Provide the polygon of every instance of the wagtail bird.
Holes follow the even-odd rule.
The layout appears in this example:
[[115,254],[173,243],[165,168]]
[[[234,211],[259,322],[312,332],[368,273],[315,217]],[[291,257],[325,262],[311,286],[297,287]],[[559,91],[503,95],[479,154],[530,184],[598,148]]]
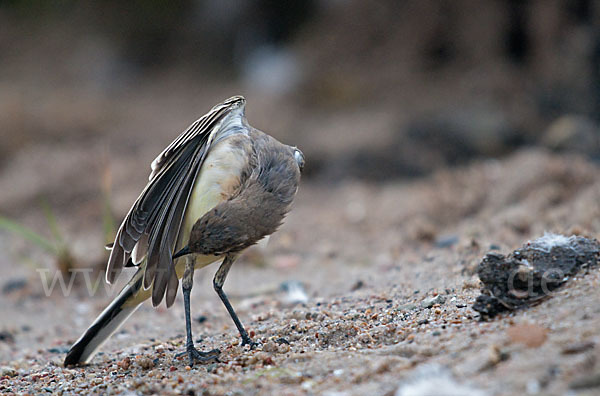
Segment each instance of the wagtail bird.
[[245,100],[242,96],[235,96],[214,107],[175,139],[152,163],[149,182],[128,212],[116,235],[106,270],[106,281],[112,284],[124,267],[137,266],[138,270],[119,294],[69,350],[64,362],[65,366],[89,362],[100,347],[143,302],[151,297],[153,306],[158,306],[165,297],[167,308],[174,303],[179,282],[182,277],[187,341],[186,350],[190,363],[215,359],[220,351],[199,352],[193,345],[190,315],[190,298],[194,270],[222,259],[213,281],[214,288],[231,316],[242,338],[242,345],[253,344],[222,288],[231,266],[241,251],[277,230],[289,210],[297,190],[305,157],[297,148],[284,145],[272,137],[250,126],[244,116]]

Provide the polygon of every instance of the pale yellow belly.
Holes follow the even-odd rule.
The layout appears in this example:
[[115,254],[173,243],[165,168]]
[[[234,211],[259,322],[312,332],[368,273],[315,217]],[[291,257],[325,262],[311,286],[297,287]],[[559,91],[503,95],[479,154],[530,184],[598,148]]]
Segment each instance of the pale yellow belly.
[[192,227],[198,219],[221,202],[227,199],[233,188],[238,185],[242,171],[247,162],[246,154],[236,145],[231,144],[231,140],[238,137],[232,137],[215,144],[210,150],[193,187],[192,191],[184,217],[176,246],[176,251],[187,245]]
[[[196,221],[219,203],[227,199],[233,187],[238,185],[242,169],[247,165],[247,155],[238,145],[232,144],[232,139],[245,138],[241,136],[235,136],[222,140],[214,145],[207,156],[196,180],[186,209],[176,245],[175,252],[187,245],[192,228]],[[208,256],[196,255],[195,269],[201,268],[221,259],[222,257],[212,255]],[[142,288],[135,297],[126,304],[135,305],[149,298],[152,292],[152,287],[146,290]],[[175,260],[175,268],[178,278],[182,278],[185,267],[185,256]],[[130,282],[135,282],[135,277]]]

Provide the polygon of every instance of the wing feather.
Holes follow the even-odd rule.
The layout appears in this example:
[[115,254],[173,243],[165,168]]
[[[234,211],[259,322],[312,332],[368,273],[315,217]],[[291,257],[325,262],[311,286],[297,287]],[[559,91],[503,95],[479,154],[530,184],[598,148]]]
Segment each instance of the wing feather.
[[233,108],[245,105],[245,99],[241,96],[234,96],[215,106],[205,115],[191,125],[183,132],[157,156],[150,166],[152,171],[149,177],[150,181],[162,169],[164,165],[168,163],[168,160],[200,132],[206,130],[209,125],[213,124],[223,111],[227,111]]
[[[163,282],[163,276],[167,276],[166,271],[158,271],[164,267],[160,265],[162,261],[160,254],[162,251],[162,241],[170,229],[172,220],[172,210],[174,202],[180,194],[186,174],[189,174],[192,164],[190,160],[181,162],[178,173],[172,176],[172,182],[166,192],[164,202],[159,209],[157,218],[150,230],[148,254],[148,258],[144,278],[144,287],[148,289],[154,280],[155,291],[157,286],[161,286]],[[188,146],[193,150],[194,146]]]
[[131,255],[133,265],[138,265],[142,262],[146,255],[148,250],[149,244],[149,234],[144,232],[140,238],[134,248]]
[[191,176],[197,173],[206,154],[206,150],[200,155],[196,156],[192,167],[196,171],[189,172],[181,187],[177,191],[176,204],[172,206],[166,225],[166,236],[163,232],[163,238],[160,244],[158,268],[157,273],[168,276],[167,280],[161,276],[159,284],[158,277],[153,288],[152,299],[155,306],[159,304],[168,286],[167,301],[167,307],[172,305],[176,296],[178,281],[172,262],[172,251],[177,239],[183,218],[186,205],[192,190],[195,178]]

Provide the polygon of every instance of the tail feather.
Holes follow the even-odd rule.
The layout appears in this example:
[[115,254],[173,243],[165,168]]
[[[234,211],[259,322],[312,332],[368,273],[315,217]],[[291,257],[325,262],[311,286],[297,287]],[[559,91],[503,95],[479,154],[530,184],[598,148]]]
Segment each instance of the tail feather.
[[129,284],[125,286],[119,294],[113,301],[98,317],[86,331],[73,345],[67,354],[63,365],[67,366],[88,363],[93,357],[98,350],[107,340],[129,317],[139,306],[144,299],[140,299],[138,295],[143,281],[143,271],[139,269]]

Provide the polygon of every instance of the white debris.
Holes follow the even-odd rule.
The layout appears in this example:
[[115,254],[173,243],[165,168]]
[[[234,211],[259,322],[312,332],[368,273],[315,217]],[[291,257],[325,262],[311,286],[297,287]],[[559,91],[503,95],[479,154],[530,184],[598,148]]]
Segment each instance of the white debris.
[[287,281],[282,283],[280,287],[285,293],[283,299],[285,304],[289,304],[306,303],[308,300],[308,296],[301,282],[295,281]]
[[564,235],[545,232],[543,236],[538,238],[533,241],[527,241],[532,246],[530,248],[548,253],[555,247],[572,248],[577,237],[573,235],[569,237],[564,236]]
[[528,381],[526,385],[526,389],[528,394],[533,395],[540,393],[541,389],[540,382],[534,379],[532,379]]
[[89,303],[80,302],[80,303],[75,304],[74,308],[75,312],[79,315],[84,315],[90,312],[91,308]]
[[488,393],[480,389],[475,388],[465,384],[458,383],[447,368],[436,364],[427,364],[416,369],[414,373],[413,378],[406,383],[401,385],[396,392],[395,396],[488,396]]

